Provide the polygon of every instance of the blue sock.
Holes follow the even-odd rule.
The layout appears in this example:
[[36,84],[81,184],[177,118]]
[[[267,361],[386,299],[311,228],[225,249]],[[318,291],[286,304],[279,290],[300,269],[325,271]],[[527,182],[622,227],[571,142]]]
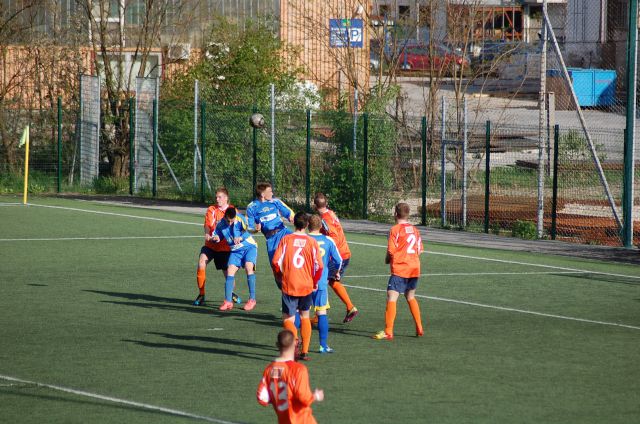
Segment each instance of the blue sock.
[[232,302],[232,296],[235,280],[234,276],[227,276],[225,282],[225,300],[229,302]]
[[329,328],[328,315],[318,315],[318,324],[319,342],[322,347],[327,348],[327,344]]
[[256,299],[256,274],[252,274],[247,276],[247,280],[249,291],[249,295],[250,299]]
[[300,329],[301,325],[301,320],[299,312],[296,312],[295,319],[295,324],[296,328]]

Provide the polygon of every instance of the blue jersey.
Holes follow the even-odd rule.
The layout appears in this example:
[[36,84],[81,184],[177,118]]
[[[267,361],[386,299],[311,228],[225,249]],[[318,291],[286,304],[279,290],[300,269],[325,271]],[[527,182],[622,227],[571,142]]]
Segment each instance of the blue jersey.
[[261,224],[261,232],[267,236],[274,231],[285,227],[281,217],[290,220],[294,215],[294,211],[279,199],[275,198],[265,201],[255,200],[247,206],[248,230],[255,230],[255,224]]
[[[215,229],[215,234],[222,239],[226,240],[232,251],[237,251],[252,246],[257,246],[257,244],[251,235],[247,230],[248,227],[246,219],[243,215],[239,214],[238,213],[232,225],[229,225],[225,219],[221,220],[217,225]],[[237,237],[242,238],[242,242],[238,244],[235,244],[234,239]]]
[[318,282],[318,290],[326,290],[328,285],[329,263],[331,263],[339,270],[342,264],[342,260],[336,244],[331,237],[321,234],[309,234],[309,236],[315,239],[320,247],[320,251],[323,264],[323,271],[320,279]]

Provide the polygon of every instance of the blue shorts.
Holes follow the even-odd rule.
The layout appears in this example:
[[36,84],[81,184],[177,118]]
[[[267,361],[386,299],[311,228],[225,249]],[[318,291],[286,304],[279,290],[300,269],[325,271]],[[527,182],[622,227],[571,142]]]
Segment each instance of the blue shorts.
[[233,265],[239,268],[244,268],[245,264],[248,262],[254,263],[254,268],[257,260],[257,246],[249,245],[248,247],[235,251],[231,251],[229,258],[228,265]]
[[327,311],[330,307],[328,299],[328,293],[326,289],[318,289],[312,293],[313,298],[313,302],[315,311],[323,310]]
[[280,231],[266,238],[266,244],[269,261],[270,265],[272,263],[273,257],[281,239],[286,235],[294,233],[288,228],[284,226]]
[[408,278],[400,277],[395,275],[391,275],[388,282],[387,290],[392,290],[400,293],[404,293],[409,290],[414,290],[417,288],[418,278],[416,277],[412,278]]
[[350,258],[344,260],[343,259],[341,268],[339,269],[335,266],[336,264],[332,261],[329,262],[329,272],[328,277],[329,281],[340,281],[346,269],[349,264]]
[[297,311],[306,311],[310,310],[313,301],[311,292],[308,296],[290,296],[283,293],[282,296],[282,312],[289,316],[295,316]]
[[200,254],[204,254],[209,262],[214,261],[215,266],[217,270],[226,270],[228,264],[230,253],[229,251],[216,251],[204,245],[201,249]]

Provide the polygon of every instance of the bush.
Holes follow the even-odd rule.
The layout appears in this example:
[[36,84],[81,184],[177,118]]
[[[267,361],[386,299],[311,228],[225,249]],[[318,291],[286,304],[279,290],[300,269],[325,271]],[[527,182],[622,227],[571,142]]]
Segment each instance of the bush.
[[514,225],[512,229],[512,236],[521,238],[527,240],[533,240],[537,239],[537,230],[535,222],[518,220]]

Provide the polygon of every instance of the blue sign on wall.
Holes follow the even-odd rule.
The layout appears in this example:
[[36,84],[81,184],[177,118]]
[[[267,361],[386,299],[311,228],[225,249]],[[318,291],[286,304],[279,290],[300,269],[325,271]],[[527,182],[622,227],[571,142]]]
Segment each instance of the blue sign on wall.
[[330,41],[330,47],[338,48],[343,47],[363,48],[363,19],[329,19]]

